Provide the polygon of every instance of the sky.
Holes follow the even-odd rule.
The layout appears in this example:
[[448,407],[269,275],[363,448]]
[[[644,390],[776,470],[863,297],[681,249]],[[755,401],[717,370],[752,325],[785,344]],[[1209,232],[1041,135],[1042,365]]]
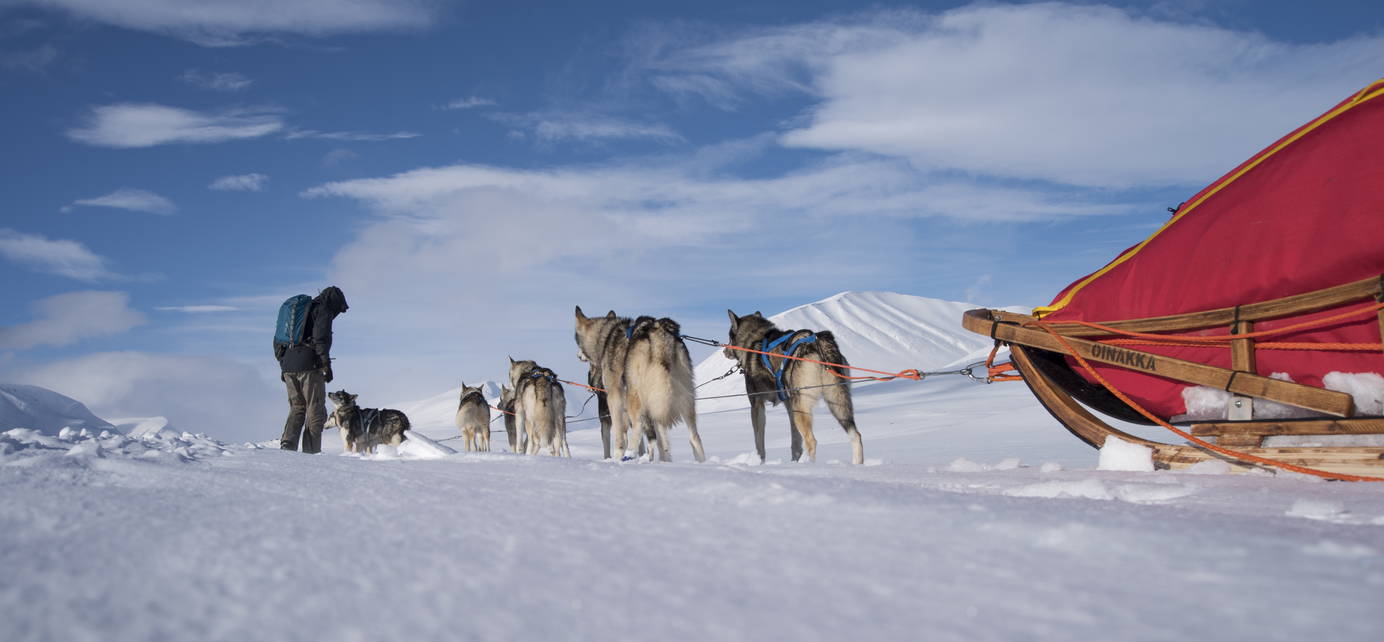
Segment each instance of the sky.
[[1258,150],[1384,74],[1384,7],[1375,2],[1208,1],[1029,3],[700,2],[473,3],[438,0],[0,0],[0,180],[7,198],[0,208],[0,380],[41,385],[75,397],[103,416],[167,415],[175,426],[229,438],[274,438],[287,408],[269,340],[280,301],[333,284],[343,288],[352,309],[336,321],[335,382],[372,406],[421,399],[469,382],[503,377],[506,356],[536,359],[575,380],[584,374],[571,339],[572,309],[674,317],[692,335],[722,338],[728,309],[772,313],[848,290],[886,290],[988,306],[1039,305],[1156,229],[1175,206]]

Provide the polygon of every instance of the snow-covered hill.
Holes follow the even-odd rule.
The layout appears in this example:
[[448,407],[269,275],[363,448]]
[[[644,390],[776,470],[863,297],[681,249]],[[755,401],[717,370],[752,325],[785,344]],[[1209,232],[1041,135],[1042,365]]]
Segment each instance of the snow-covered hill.
[[[963,313],[977,305],[889,292],[844,292],[816,302],[796,307],[769,317],[780,329],[829,330],[834,334],[846,358],[854,365],[889,372],[896,372],[907,369],[938,370],[983,359],[993,344],[990,339],[964,330],[960,324]],[[695,371],[697,382],[707,382],[729,370],[736,363],[717,350],[697,365]],[[744,392],[743,378],[738,374],[703,386],[698,392],[700,397],[731,395]],[[742,398],[704,401],[699,404],[699,411],[715,411],[748,406],[748,402]],[[754,310],[736,310],[739,315],[749,314]],[[725,342],[725,334],[711,338]]]
[[83,403],[61,394],[38,386],[4,383],[0,383],[0,430],[15,428],[30,428],[46,435],[56,435],[64,427],[79,429],[85,428],[95,432],[106,429],[113,429],[112,424],[94,415]]
[[[415,429],[446,430],[456,433],[455,420],[462,387],[458,387],[418,401],[401,403],[394,407],[407,415]],[[494,406],[498,404],[501,391],[500,384],[492,380],[487,380],[479,384],[472,382],[464,382],[473,387],[480,384],[482,394],[488,403]],[[379,407],[379,403],[361,399],[357,401],[365,407]]]

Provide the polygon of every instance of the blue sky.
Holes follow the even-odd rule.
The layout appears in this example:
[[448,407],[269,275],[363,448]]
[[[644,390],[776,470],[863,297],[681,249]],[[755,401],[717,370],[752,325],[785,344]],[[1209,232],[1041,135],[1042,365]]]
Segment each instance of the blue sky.
[[777,311],[846,290],[888,290],[988,305],[1037,305],[1158,227],[1173,206],[1257,150],[1384,73],[1384,9],[1375,2],[1196,2],[1035,4],[764,2],[481,3],[367,0],[183,1],[0,0],[0,93],[4,95],[0,276],[8,305],[0,310],[0,378],[44,385],[79,398],[103,414],[165,414],[184,427],[247,437],[272,437],[283,402],[268,346],[273,317],[282,298],[335,283],[344,289],[353,309],[338,321],[337,383],[377,404],[423,398],[467,381],[500,377],[505,355],[537,359],[574,378],[581,374],[570,339],[571,309],[674,316],[693,334],[722,337],[725,309]]

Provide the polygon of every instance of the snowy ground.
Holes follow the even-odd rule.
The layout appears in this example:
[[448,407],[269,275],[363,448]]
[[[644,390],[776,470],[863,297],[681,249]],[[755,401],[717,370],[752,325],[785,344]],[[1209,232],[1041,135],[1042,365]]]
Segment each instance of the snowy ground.
[[711,462],[692,464],[684,430],[675,430],[675,464],[603,462],[593,422],[572,425],[572,459],[490,454],[444,454],[456,429],[423,420],[418,437],[400,454],[365,459],[341,454],[337,430],[327,432],[327,455],[309,456],[150,429],[140,438],[69,431],[57,437],[21,430],[0,435],[0,640],[326,639],[606,640],[1071,639],[1150,640],[1379,640],[1384,626],[1384,485],[1330,483],[1292,476],[1095,471],[1098,456],[1050,419],[1021,384],[979,385],[957,377],[862,386],[855,394],[868,465],[850,467],[843,433],[818,409],[819,463],[788,464],[787,422],[781,409],[770,409],[770,463],[754,462],[747,412],[728,403],[704,408],[699,420]]

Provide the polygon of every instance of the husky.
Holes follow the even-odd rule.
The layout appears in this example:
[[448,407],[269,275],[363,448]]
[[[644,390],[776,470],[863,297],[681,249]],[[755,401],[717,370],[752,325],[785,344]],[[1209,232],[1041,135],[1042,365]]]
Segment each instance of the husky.
[[511,384],[514,388],[515,404],[515,419],[521,453],[536,454],[546,447],[553,456],[571,456],[566,437],[565,398],[563,390],[554,373],[530,360],[515,361],[511,356],[509,370]]
[[331,414],[333,423],[341,429],[346,452],[361,453],[374,452],[376,446],[382,444],[397,446],[407,439],[404,433],[410,429],[410,421],[402,411],[391,409],[362,409],[356,403],[357,395],[341,390],[327,394],[335,407]]
[[514,453],[518,453],[518,443],[516,439],[516,425],[514,411],[515,399],[514,394],[514,390],[507,386],[502,385],[500,398],[497,407],[503,416],[503,421],[508,440],[510,451]]
[[[726,357],[736,360],[744,374],[746,389],[751,405],[751,414],[756,450],[762,462],[765,458],[765,403],[786,401],[790,424],[792,460],[799,461],[805,445],[810,460],[816,462],[816,440],[813,434],[813,407],[819,398],[825,398],[828,408],[851,440],[853,464],[864,464],[862,440],[854,420],[852,399],[848,381],[832,373],[847,375],[846,368],[836,367],[737,350],[727,347],[722,350]],[[730,322],[729,345],[782,355],[793,349],[792,356],[849,366],[830,331],[780,330],[759,312],[742,317],[727,309]]]
[[467,452],[474,450],[482,452],[490,451],[489,425],[490,419],[489,406],[482,394],[480,387],[468,387],[463,381],[459,405],[455,418],[456,425],[460,429],[464,442],[464,447]]
[[687,426],[694,455],[699,463],[706,459],[696,423],[692,364],[678,324],[667,318],[640,317],[634,320],[618,317],[612,310],[604,317],[587,318],[578,305],[575,309],[575,340],[578,346],[578,357],[589,364],[598,373],[606,393],[613,437],[613,455],[623,461],[630,431],[649,436],[652,459],[656,442],[659,460],[671,461],[668,431],[678,421]]

